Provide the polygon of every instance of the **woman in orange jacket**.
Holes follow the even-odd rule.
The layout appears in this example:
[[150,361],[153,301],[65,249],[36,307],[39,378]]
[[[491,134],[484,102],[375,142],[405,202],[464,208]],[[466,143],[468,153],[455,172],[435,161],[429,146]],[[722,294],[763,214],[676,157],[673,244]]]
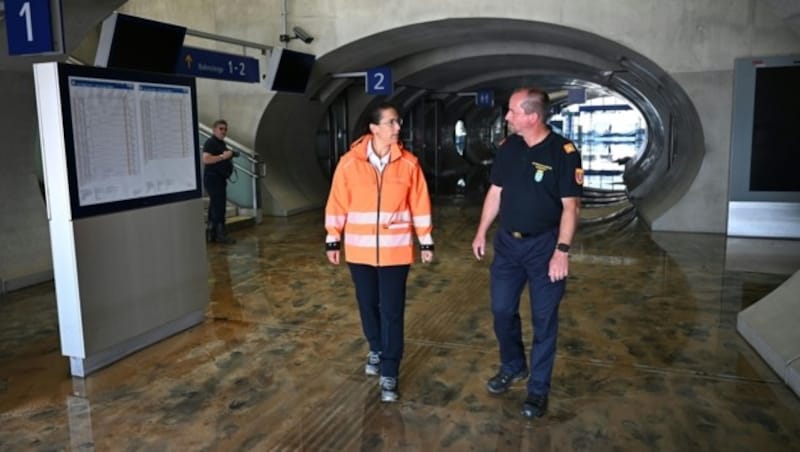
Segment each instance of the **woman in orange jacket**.
[[407,276],[414,257],[413,231],[418,238],[422,263],[432,262],[434,247],[432,237],[431,205],[425,178],[416,157],[402,147],[399,138],[402,121],[396,107],[388,103],[381,103],[369,115],[369,132],[355,141],[336,167],[325,213],[327,259],[336,266],[340,261],[341,243],[344,242],[344,253],[354,282],[363,331],[370,347],[365,368],[366,375],[380,375],[379,383],[382,402],[395,402],[398,397],[398,372],[404,344],[404,316]]

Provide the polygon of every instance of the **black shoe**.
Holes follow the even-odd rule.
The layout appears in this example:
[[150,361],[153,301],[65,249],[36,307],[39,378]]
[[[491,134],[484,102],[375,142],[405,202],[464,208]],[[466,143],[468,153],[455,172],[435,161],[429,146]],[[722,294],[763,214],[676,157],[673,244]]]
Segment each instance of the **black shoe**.
[[224,223],[217,223],[215,226],[215,242],[223,244],[232,244],[236,243],[236,240],[228,236],[227,236]]
[[547,396],[538,396],[529,394],[522,407],[521,414],[525,417],[530,419],[543,416],[547,410],[548,400]]
[[487,390],[493,394],[500,394],[506,392],[514,382],[526,379],[528,376],[528,369],[523,369],[516,373],[507,373],[501,369],[495,376],[488,380],[487,385]]

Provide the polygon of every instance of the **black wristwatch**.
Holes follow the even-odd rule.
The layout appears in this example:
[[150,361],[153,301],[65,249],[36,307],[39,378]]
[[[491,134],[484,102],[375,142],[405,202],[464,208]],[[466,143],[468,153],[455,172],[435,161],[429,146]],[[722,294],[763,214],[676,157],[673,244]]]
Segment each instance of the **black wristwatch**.
[[559,251],[566,253],[568,253],[570,249],[570,245],[569,245],[565,243],[559,243],[556,245],[556,249]]

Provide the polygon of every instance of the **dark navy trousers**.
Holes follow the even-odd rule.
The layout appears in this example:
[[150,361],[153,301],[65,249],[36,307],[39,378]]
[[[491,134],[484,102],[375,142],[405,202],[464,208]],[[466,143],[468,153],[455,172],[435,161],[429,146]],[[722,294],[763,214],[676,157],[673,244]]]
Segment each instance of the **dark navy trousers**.
[[406,296],[406,284],[410,265],[377,267],[369,265],[348,263],[354,284],[363,330],[371,351],[381,352],[381,376],[397,378],[404,347],[404,315]]
[[204,174],[204,187],[209,197],[208,214],[208,223],[225,225],[225,213],[227,200],[226,191],[226,186],[227,182],[225,177],[220,175],[209,173]]
[[528,393],[534,395],[549,395],[551,377],[555,358],[558,328],[558,309],[566,287],[566,279],[551,283],[548,273],[550,260],[555,249],[558,233],[557,228],[535,236],[519,239],[515,238],[507,231],[499,229],[494,238],[495,255],[491,267],[491,307],[494,318],[494,329],[499,345],[502,369],[508,372],[516,373],[527,367],[519,310],[520,297],[526,282],[529,284],[530,303],[534,335],[530,356],[531,373],[528,383]]

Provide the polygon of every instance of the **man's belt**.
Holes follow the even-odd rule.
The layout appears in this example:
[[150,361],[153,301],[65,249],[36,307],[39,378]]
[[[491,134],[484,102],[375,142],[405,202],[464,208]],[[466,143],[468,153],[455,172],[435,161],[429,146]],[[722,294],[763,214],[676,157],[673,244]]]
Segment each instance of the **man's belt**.
[[508,231],[510,235],[516,239],[520,239],[527,238],[533,236],[533,234],[524,232],[516,231]]

